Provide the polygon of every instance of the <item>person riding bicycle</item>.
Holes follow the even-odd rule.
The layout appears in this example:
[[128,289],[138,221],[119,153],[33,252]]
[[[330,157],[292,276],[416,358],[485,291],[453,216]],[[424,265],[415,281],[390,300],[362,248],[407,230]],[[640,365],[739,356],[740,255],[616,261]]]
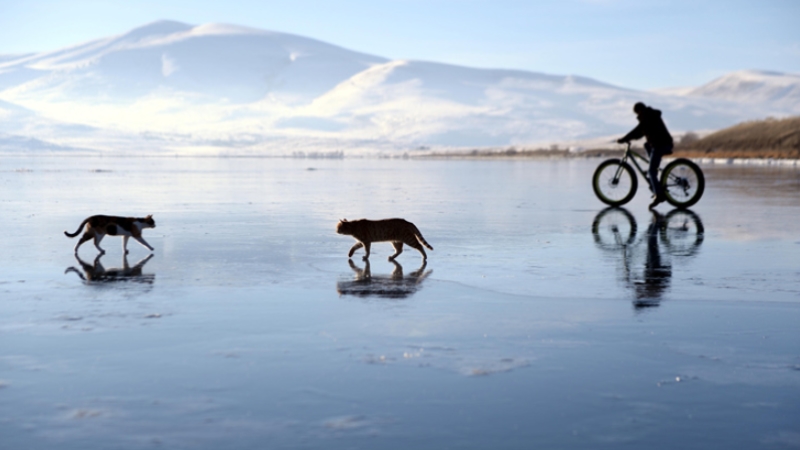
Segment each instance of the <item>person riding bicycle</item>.
[[645,146],[650,159],[648,172],[651,189],[655,197],[649,207],[651,209],[666,200],[663,189],[658,180],[658,172],[662,157],[671,154],[674,145],[673,140],[661,117],[661,111],[647,106],[643,102],[638,102],[632,107],[640,124],[616,142],[625,143],[645,137],[646,141]]

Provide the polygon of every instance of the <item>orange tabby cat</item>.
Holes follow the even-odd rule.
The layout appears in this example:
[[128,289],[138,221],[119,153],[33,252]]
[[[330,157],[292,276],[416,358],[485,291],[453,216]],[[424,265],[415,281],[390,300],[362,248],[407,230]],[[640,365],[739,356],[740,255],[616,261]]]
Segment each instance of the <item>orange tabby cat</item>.
[[76,232],[71,234],[64,230],[65,235],[71,238],[77,236],[85,224],[85,232],[76,245],[74,249],[76,255],[80,246],[85,242],[94,238],[94,246],[103,254],[106,252],[99,245],[105,235],[117,236],[118,235],[123,237],[123,250],[126,255],[128,253],[127,246],[128,239],[132,237],[141,244],[152,251],[154,250],[143,238],[141,233],[144,228],[155,228],[155,222],[150,214],[143,218],[120,217],[114,216],[96,215],[88,218],[83,221]]
[[414,224],[403,219],[396,218],[373,221],[365,219],[350,221],[343,219],[337,224],[336,230],[337,234],[351,235],[358,241],[350,250],[348,256],[352,257],[355,251],[364,246],[366,254],[362,259],[367,260],[370,254],[371,243],[378,242],[391,241],[396,253],[387,259],[393,260],[402,253],[404,243],[418,250],[422,254],[423,260],[427,258],[423,245],[431,250],[434,250],[423,237],[418,229]]

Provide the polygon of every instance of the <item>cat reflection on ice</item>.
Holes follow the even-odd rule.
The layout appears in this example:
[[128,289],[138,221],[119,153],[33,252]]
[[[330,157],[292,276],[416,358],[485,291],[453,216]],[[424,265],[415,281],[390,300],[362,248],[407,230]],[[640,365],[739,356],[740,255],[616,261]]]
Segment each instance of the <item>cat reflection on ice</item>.
[[355,275],[355,280],[337,282],[337,292],[341,295],[350,295],[360,297],[375,297],[399,299],[411,296],[420,289],[422,281],[431,274],[432,270],[425,271],[427,263],[423,260],[422,265],[416,270],[404,276],[403,267],[394,260],[390,260],[395,267],[391,275],[372,275],[369,260],[365,260],[365,265],[364,269],[359,268],[350,258],[348,262]]
[[142,270],[146,263],[155,255],[151,254],[144,258],[132,267],[128,264],[127,255],[123,255],[123,268],[104,268],[100,261],[103,255],[101,254],[96,257],[92,265],[84,261],[76,254],[75,257],[81,267],[82,271],[73,266],[66,269],[64,273],[75,272],[86,284],[94,284],[125,281],[150,284],[154,284],[155,274],[143,274]]

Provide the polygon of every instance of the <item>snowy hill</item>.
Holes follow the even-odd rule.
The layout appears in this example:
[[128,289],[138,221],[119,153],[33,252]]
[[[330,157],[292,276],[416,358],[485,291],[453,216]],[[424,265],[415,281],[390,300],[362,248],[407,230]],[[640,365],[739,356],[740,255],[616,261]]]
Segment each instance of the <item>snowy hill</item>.
[[116,36],[44,53],[0,57],[0,133],[18,144],[27,137],[62,146],[122,151],[160,151],[262,153],[271,154],[310,150],[405,150],[418,147],[461,147],[533,145],[620,135],[636,124],[630,106],[639,100],[662,109],[672,131],[719,129],[747,119],[797,114],[800,77],[762,72],[736,72],[699,88],[667,93],[644,92],[621,88],[583,77],[552,75],[522,71],[478,69],[429,62],[393,60],[360,53],[299,36],[221,24],[195,26],[162,20]]
[[130,100],[165,90],[196,94],[202,97],[228,100],[235,103],[252,102],[272,94],[287,102],[308,100],[327,91],[340,81],[386,59],[350,51],[307,38],[234,26],[213,24],[194,27],[176,22],[162,21],[138,28],[120,36],[93,41],[53,52],[33,55],[0,63],[0,86],[10,88],[8,80],[15,78],[10,94],[18,98],[45,95],[52,99],[115,100]]
[[687,96],[721,99],[738,102],[761,103],[767,103],[800,115],[800,75],[761,71],[748,71],[738,71],[716,79],[707,84],[687,92]]
[[618,133],[636,123],[630,108],[637,100],[653,103],[669,111],[670,124],[680,129],[717,128],[732,120],[731,114],[719,105],[716,110],[706,102],[654,95],[620,88],[582,77],[558,76],[520,71],[474,69],[427,62],[409,61],[392,61],[361,72],[314,101],[307,109],[310,114],[335,120],[342,124],[356,124],[358,117],[370,117],[370,122],[362,125],[350,125],[347,129],[363,137],[376,132],[383,138],[395,141],[420,143],[443,146],[492,146],[572,139],[581,139]]

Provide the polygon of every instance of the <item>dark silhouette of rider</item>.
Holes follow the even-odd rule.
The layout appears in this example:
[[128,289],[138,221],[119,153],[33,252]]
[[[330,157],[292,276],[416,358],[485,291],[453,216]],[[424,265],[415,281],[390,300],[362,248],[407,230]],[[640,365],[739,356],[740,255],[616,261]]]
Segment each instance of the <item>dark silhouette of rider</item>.
[[643,281],[634,283],[634,288],[636,296],[634,303],[634,307],[638,309],[654,306],[658,306],[660,300],[664,292],[669,286],[672,273],[671,266],[662,260],[658,242],[658,234],[665,225],[665,220],[663,216],[657,212],[653,211],[653,219],[647,230],[647,254],[644,272],[644,277]]
[[655,197],[649,206],[650,210],[665,200],[663,189],[658,180],[658,171],[663,156],[671,154],[674,145],[673,140],[661,117],[661,111],[647,106],[643,103],[637,102],[633,108],[639,124],[631,131],[616,142],[624,143],[645,137],[646,141],[645,146],[650,160],[648,172],[651,189]]

